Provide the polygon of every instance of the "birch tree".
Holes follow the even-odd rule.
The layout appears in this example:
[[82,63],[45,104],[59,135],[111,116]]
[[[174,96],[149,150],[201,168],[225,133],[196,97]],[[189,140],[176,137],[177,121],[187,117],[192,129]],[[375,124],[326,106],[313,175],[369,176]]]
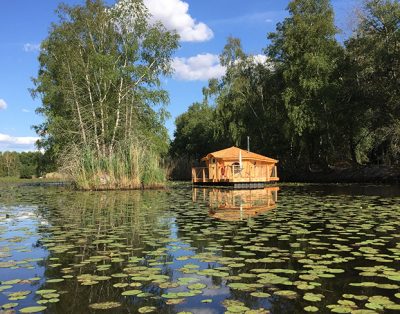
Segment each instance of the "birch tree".
[[117,143],[127,142],[133,138],[144,137],[152,142],[166,143],[166,131],[163,124],[166,114],[165,105],[168,101],[168,93],[161,88],[161,78],[171,73],[170,63],[172,54],[178,46],[178,36],[173,32],[168,31],[160,24],[149,24],[149,13],[141,0],[121,0],[111,7],[106,6],[102,0],[87,0],[85,5],[72,6],[60,5],[57,11],[58,21],[52,24],[48,36],[42,43],[39,58],[40,67],[37,77],[33,79],[34,85],[33,96],[41,98],[42,104],[36,111],[45,117],[45,122],[34,127],[41,138],[41,145],[59,155],[71,144],[91,149],[99,156],[112,155]]

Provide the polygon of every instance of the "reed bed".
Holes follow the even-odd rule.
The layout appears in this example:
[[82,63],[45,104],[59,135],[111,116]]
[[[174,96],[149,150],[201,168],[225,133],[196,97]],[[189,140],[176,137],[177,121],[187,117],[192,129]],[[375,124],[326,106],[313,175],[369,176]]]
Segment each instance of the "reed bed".
[[118,144],[111,154],[98,154],[97,151],[90,147],[82,147],[73,146],[65,153],[61,159],[61,165],[62,172],[66,173],[78,189],[85,190],[103,190],[126,189],[137,189],[160,188],[164,187],[166,183],[166,170],[161,166],[159,154],[153,149],[138,141],[133,141],[128,143],[122,143]]

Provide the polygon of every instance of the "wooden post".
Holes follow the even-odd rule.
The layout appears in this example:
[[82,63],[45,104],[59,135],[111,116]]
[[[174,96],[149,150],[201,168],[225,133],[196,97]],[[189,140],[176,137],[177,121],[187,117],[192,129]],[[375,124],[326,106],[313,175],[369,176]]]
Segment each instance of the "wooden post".
[[205,180],[205,170],[203,167],[202,172],[202,176],[203,182],[207,182]]
[[270,174],[269,167],[268,163],[266,167],[267,171],[267,182],[271,181],[270,180]]

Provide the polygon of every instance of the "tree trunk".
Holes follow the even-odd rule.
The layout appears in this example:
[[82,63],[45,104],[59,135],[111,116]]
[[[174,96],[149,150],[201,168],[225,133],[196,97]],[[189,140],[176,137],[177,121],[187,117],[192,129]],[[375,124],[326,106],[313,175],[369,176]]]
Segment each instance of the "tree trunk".
[[90,85],[90,80],[87,73],[85,73],[85,78],[87,86],[87,89],[91,106],[91,111],[93,120],[94,132],[94,137],[96,145],[98,157],[101,153],[100,146],[98,136],[97,123],[98,123],[95,111],[94,101],[93,100],[92,93]]
[[74,98],[74,102],[75,104],[78,117],[79,125],[81,131],[81,135],[84,145],[87,146],[87,139],[86,135],[83,121],[81,113],[81,109],[78,101],[78,97],[75,89],[75,85],[73,79],[72,74],[69,63],[67,63],[68,70],[73,94]]

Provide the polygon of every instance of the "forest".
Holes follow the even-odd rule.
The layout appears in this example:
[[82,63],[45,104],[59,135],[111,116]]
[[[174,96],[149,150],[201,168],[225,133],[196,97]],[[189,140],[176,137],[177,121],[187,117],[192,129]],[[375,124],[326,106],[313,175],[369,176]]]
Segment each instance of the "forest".
[[183,162],[191,163],[209,152],[234,145],[245,148],[248,135],[251,139],[251,150],[280,160],[280,168],[287,174],[346,167],[358,167],[364,165],[398,166],[400,161],[400,2],[390,0],[367,0],[357,13],[357,22],[350,37],[343,42],[338,41],[339,29],[335,26],[333,9],[329,0],[292,0],[288,6],[288,17],[276,25],[275,32],[267,34],[268,43],[264,50],[266,61],[261,61],[246,53],[239,38],[229,37],[220,55],[220,63],[226,67],[226,74],[220,79],[211,79],[203,90],[203,100],[192,104],[188,110],[176,118],[176,129],[170,149],[171,155]]
[[3,152],[0,152],[0,177],[4,177],[23,178],[28,179],[41,176],[48,172],[54,171],[54,165],[47,159],[47,155],[40,152],[16,152],[7,151]]
[[0,157],[0,176],[40,176],[43,172],[56,169],[66,174],[80,189],[101,189],[159,187],[164,185],[167,179],[190,179],[190,167],[207,153],[234,145],[245,149],[248,136],[251,150],[279,160],[279,171],[288,179],[296,180],[310,172],[375,165],[400,168],[400,3],[396,0],[366,0],[358,10],[352,33],[346,40],[339,40],[341,31],[335,24],[334,11],[330,0],[294,0],[288,3],[288,17],[276,25],[276,29],[265,37],[264,59],[247,54],[239,38],[229,37],[220,54],[220,64],[227,69],[220,79],[210,79],[202,89],[203,99],[188,106],[187,111],[177,117],[173,139],[169,139],[165,123],[169,115],[166,107],[170,98],[161,81],[173,73],[171,61],[179,45],[179,34],[166,29],[161,23],[149,23],[149,13],[142,0],[121,0],[111,7],[101,0],[87,0],[84,5],[60,5],[57,12],[58,20],[50,26],[47,38],[41,43],[38,74],[33,80],[32,96],[42,101],[36,112],[43,117],[43,123],[33,126],[39,137],[38,148],[46,154],[4,152]]

